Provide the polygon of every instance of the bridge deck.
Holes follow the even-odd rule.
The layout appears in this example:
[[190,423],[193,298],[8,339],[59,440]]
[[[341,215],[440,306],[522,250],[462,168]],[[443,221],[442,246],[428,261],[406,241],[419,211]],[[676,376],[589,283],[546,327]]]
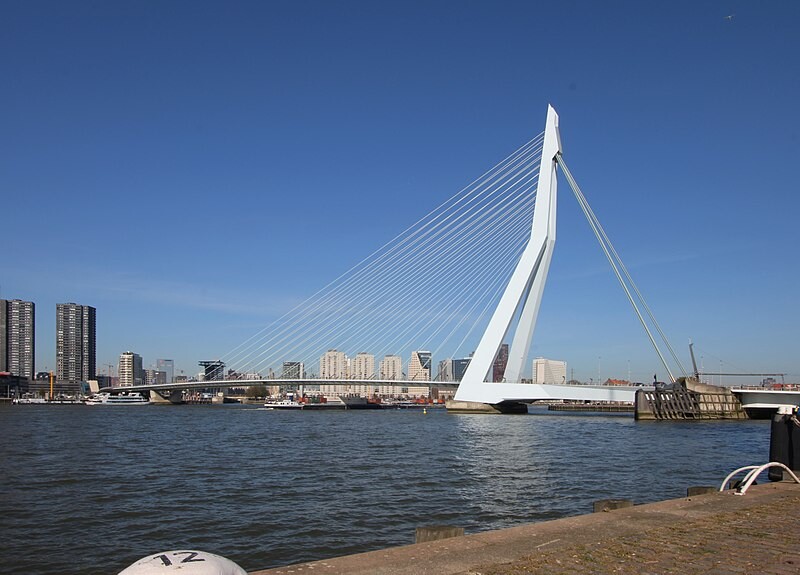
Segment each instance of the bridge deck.
[[800,571],[800,515],[800,486],[788,482],[752,486],[744,497],[725,492],[674,500],[466,536],[366,553],[288,567],[250,573],[254,575],[281,575],[322,572],[326,575],[407,575],[526,574],[573,575],[577,573],[638,575],[644,573],[679,573],[683,575],[730,574],[751,573],[785,575]]

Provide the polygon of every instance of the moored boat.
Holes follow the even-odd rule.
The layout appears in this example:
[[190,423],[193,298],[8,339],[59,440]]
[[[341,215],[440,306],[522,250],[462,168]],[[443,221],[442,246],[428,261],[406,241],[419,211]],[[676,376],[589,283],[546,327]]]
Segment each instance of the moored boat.
[[140,392],[127,392],[115,393],[101,392],[88,397],[85,401],[85,405],[110,405],[114,406],[125,405],[146,405],[150,404],[149,398],[144,397]]
[[16,398],[12,400],[12,404],[46,404],[47,402],[46,398],[34,397],[19,397],[21,398]]
[[264,403],[265,408],[270,409],[295,410],[304,408],[304,404],[296,401],[292,399],[285,399],[277,401],[268,401]]

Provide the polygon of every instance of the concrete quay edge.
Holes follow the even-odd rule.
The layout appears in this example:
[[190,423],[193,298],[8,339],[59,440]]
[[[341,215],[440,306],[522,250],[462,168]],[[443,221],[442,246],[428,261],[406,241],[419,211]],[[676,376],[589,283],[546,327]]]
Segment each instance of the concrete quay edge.
[[[328,575],[478,575],[544,573],[574,573],[577,568],[586,573],[668,573],[690,573],[800,573],[800,486],[786,481],[753,486],[743,496],[727,491],[645,504],[607,512],[587,514],[442,540],[403,546],[264,570],[250,571],[250,575],[302,575],[316,573]],[[752,550],[748,544],[748,523],[752,519],[762,526],[754,531]],[[763,553],[776,565],[775,569],[765,569]],[[697,565],[697,571],[687,570],[687,565]],[[774,523],[775,538],[770,535]]]

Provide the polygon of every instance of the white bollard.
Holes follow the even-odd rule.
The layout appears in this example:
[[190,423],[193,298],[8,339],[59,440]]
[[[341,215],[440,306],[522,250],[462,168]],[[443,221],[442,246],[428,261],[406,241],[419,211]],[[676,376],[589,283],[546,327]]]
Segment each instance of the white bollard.
[[173,550],[155,554],[142,558],[119,573],[119,575],[161,575],[178,572],[182,575],[247,575],[246,571],[229,559],[210,553],[193,550]]

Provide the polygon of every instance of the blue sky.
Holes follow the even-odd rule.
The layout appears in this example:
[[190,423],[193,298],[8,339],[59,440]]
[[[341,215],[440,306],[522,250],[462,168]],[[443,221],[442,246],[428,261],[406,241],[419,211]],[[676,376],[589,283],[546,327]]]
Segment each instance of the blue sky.
[[[129,349],[140,353],[148,366],[160,357],[175,358],[176,369],[195,374],[198,360],[218,357],[345,270],[542,130],[548,102],[559,110],[565,159],[671,340],[688,364],[686,344],[692,338],[707,370],[787,372],[790,381],[800,381],[797,232],[798,194],[796,167],[800,154],[800,4],[796,2],[603,2],[65,2],[0,0],[0,188],[3,222],[0,297],[31,300],[37,303],[37,369],[54,368],[55,304],[70,301],[97,307],[99,371]],[[577,379],[631,376],[646,381],[661,368],[566,185],[561,179],[558,240],[532,354],[567,360]]]

